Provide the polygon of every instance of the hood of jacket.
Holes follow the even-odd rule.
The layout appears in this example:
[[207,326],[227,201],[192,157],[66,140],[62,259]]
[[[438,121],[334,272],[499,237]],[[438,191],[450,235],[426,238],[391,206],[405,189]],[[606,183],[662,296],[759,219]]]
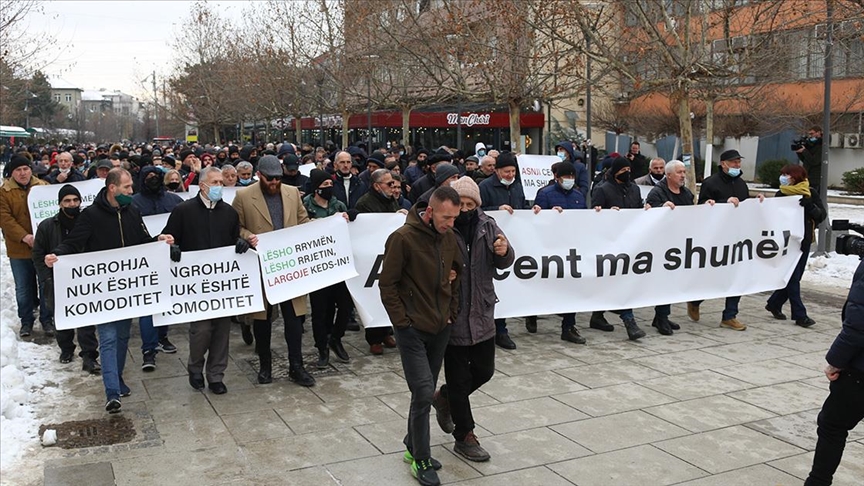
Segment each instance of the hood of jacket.
[[559,146],[568,153],[569,157],[569,161],[574,164],[577,162],[577,158],[576,153],[573,148],[571,143],[567,141],[559,141],[555,146],[556,150]]
[[144,182],[149,174],[156,173],[161,182],[163,179],[163,173],[158,167],[150,165],[142,168],[139,175],[139,190],[142,195],[157,195],[163,193],[165,189],[164,183],[160,184],[160,187],[158,191],[154,192],[149,189]]

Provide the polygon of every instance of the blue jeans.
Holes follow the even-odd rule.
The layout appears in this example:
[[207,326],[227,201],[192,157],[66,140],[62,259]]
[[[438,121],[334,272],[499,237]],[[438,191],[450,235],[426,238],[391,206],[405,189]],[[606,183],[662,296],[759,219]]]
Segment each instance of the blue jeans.
[[108,400],[119,398],[122,391],[128,390],[122,377],[127,355],[131,323],[131,318],[123,320],[97,325],[100,352],[102,359],[102,375],[106,396]]
[[801,298],[800,281],[803,275],[809,255],[810,243],[802,247],[803,252],[787,285],[785,288],[776,290],[769,298],[766,305],[773,310],[780,311],[787,300],[790,302],[791,310],[791,319],[795,320],[807,318],[807,312],[805,307]]
[[168,326],[162,326],[157,329],[153,324],[153,319],[150,315],[139,317],[139,326],[142,342],[142,353],[154,352],[160,339],[167,337],[168,333]]
[[[18,312],[18,316],[22,326],[32,328],[35,321],[33,313],[39,295],[43,295],[43,287],[41,282],[37,283],[37,275],[32,259],[17,259],[10,259],[10,265],[13,275]],[[51,324],[53,316],[53,310],[48,307],[47,299],[42,298],[39,303],[40,311],[39,321],[42,325]]]

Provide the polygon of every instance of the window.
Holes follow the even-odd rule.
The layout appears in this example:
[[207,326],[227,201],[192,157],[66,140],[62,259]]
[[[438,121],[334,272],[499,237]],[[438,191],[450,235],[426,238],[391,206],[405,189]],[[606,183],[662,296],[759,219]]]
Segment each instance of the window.
[[65,96],[65,100],[67,103],[72,101],[72,95],[67,93]]
[[58,102],[60,102],[61,98],[60,94],[54,94],[53,96],[55,101]]

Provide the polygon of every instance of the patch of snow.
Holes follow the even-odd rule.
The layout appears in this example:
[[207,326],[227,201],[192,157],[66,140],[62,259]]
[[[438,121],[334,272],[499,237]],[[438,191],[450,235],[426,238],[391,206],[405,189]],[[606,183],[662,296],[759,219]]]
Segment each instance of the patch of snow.
[[[817,286],[822,285],[848,289],[851,285],[852,277],[860,262],[859,257],[854,255],[839,255],[835,252],[831,252],[827,256],[811,257],[808,262],[802,281]],[[864,205],[828,204],[828,211],[830,220],[846,219],[853,223],[864,224]]]

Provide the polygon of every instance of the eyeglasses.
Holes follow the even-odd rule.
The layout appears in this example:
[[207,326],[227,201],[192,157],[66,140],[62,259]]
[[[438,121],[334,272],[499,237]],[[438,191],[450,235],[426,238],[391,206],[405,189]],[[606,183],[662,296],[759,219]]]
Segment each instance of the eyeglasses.
[[381,182],[381,184],[387,185],[389,187],[395,187],[393,186],[397,183],[394,181],[390,181],[388,182]]
[[263,174],[261,174],[262,177],[265,181],[270,182],[281,179],[282,176],[281,175],[271,176]]

